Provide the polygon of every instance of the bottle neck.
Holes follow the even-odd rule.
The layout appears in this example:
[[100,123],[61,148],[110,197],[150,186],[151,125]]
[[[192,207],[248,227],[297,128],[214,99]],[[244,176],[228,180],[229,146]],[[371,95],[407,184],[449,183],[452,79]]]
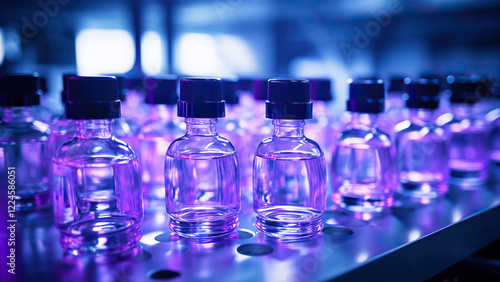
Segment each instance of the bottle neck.
[[429,109],[414,108],[410,109],[410,121],[415,124],[423,126],[426,125],[431,125],[434,121],[434,113],[435,113],[434,109]]
[[210,136],[215,135],[217,134],[216,129],[217,119],[215,118],[187,118],[185,119],[186,127],[186,135],[199,135]]
[[2,121],[8,123],[29,123],[34,121],[33,112],[33,108],[29,106],[25,106],[21,107],[6,107],[2,108]]
[[276,137],[304,137],[304,129],[305,121],[303,120],[292,120],[278,119],[274,119],[273,121],[274,129],[273,136]]
[[110,139],[113,135],[112,126],[113,120],[109,119],[99,119],[97,120],[75,120],[75,124],[77,133],[77,138],[82,139],[98,138],[105,139]]
[[378,116],[378,114],[370,113],[351,112],[352,116],[350,126],[352,128],[360,129],[363,128],[375,128],[377,124]]
[[151,106],[150,104],[150,112],[152,119],[168,122],[173,120],[175,115],[176,115],[175,109],[176,109],[175,105],[152,104]]

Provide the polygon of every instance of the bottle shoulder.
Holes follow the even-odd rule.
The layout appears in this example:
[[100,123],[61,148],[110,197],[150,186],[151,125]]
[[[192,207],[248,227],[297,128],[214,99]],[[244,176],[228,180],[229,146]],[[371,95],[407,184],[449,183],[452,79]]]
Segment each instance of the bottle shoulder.
[[215,135],[185,135],[173,141],[170,145],[167,151],[168,156],[176,158],[211,158],[229,156],[227,155],[236,154],[236,150],[233,144],[227,139],[217,134]]
[[361,144],[365,144],[369,146],[380,147],[391,147],[391,140],[388,134],[376,128],[366,129],[362,129],[352,128],[343,131],[339,135],[338,140],[338,144],[342,145]]
[[41,139],[45,139],[50,136],[51,132],[48,125],[40,121],[35,121],[27,123],[12,123],[0,122],[0,140],[5,139],[20,140]]
[[279,137],[273,136],[265,139],[260,143],[255,154],[264,158],[282,159],[297,158],[315,158],[322,157],[323,153],[319,145],[315,141],[310,139],[306,137]]
[[114,137],[107,139],[96,138],[82,139],[75,138],[62,145],[56,152],[54,156],[54,162],[78,165],[83,165],[87,163],[116,163],[129,162],[129,161],[137,158],[136,154],[130,146],[124,142]]

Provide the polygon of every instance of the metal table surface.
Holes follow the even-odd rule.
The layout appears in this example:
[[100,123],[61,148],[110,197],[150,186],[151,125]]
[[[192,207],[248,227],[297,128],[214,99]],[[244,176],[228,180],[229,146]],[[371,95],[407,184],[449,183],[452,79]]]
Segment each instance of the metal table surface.
[[[325,229],[313,238],[298,242],[282,242],[270,239],[258,233],[254,225],[255,217],[250,202],[243,202],[238,231],[225,238],[213,240],[201,240],[183,239],[171,233],[168,227],[168,217],[164,210],[146,213],[142,226],[144,234],[139,245],[128,251],[108,256],[77,256],[64,252],[59,243],[59,233],[53,226],[53,219],[50,211],[19,215],[18,252],[21,261],[17,266],[16,280],[32,281],[159,281],[155,279],[170,279],[174,281],[324,281],[331,280],[360,281],[364,279],[389,281],[394,280],[417,281],[425,279],[455,263],[500,237],[500,185],[492,183],[473,191],[453,190],[445,197],[426,204],[398,198],[390,213],[367,220],[336,210],[328,211],[325,215]],[[3,273],[0,277],[10,278]]]

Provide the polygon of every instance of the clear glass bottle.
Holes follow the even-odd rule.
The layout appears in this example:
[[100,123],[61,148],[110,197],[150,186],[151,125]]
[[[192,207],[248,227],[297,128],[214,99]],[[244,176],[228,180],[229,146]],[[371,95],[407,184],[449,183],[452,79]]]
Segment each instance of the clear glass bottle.
[[[311,99],[314,103],[314,110],[312,119],[307,121],[307,127],[305,127],[305,133],[318,143],[323,151],[328,152],[332,150],[333,143],[333,139],[335,135],[334,122],[335,124],[335,116],[331,109],[330,103],[333,99],[331,91],[331,83],[330,79],[310,79],[310,91]],[[331,164],[331,153],[324,157],[326,157],[327,164]]]
[[142,236],[140,225],[143,218],[143,211],[140,166],[136,155],[129,145],[113,136],[112,119],[120,117],[120,103],[117,94],[115,77],[69,77],[68,100],[66,107],[66,114],[69,119],[75,119],[77,136],[57,150],[53,159],[54,217],[56,227],[60,232],[60,243],[64,249],[75,252],[108,254],[125,250],[134,246]]
[[46,207],[51,204],[51,192],[49,180],[49,167],[46,162],[51,156],[49,142],[50,130],[48,125],[40,121],[35,120],[33,116],[33,107],[34,101],[33,96],[40,95],[40,83],[37,75],[12,75],[0,74],[0,105],[3,110],[0,126],[0,157],[1,167],[14,167],[16,175],[16,186],[14,199],[8,198],[15,201],[16,210],[21,211],[33,210]]
[[167,211],[170,216],[170,229],[183,237],[200,238],[207,238],[225,235],[235,230],[238,225],[238,214],[241,202],[238,163],[236,149],[230,141],[218,135],[216,129],[217,118],[224,117],[224,103],[222,95],[222,83],[220,79],[202,78],[181,78],[180,83],[180,98],[178,104],[178,116],[185,117],[186,129],[186,134],[172,143],[169,147],[166,156],[165,169],[166,201]]
[[478,81],[463,77],[448,77],[447,79],[450,84],[451,96],[450,95],[451,115],[444,115],[438,119],[438,125],[442,124],[449,140],[449,152],[450,184],[466,189],[476,187],[484,182],[488,176],[487,170],[489,155],[488,148],[489,127],[484,118],[480,117],[475,114],[475,105],[478,101],[476,92],[479,86]]
[[365,79],[354,81],[350,80],[350,98],[347,102],[347,108],[351,113],[352,118],[350,123],[344,131],[339,134],[332,164],[332,178],[333,200],[339,207],[353,212],[366,213],[378,213],[393,205],[393,197],[396,186],[396,175],[395,166],[391,156],[391,141],[388,135],[378,129],[377,124],[378,114],[382,113],[384,108],[384,88],[382,79]]
[[318,144],[304,135],[305,119],[312,119],[312,105],[310,101],[309,80],[294,80],[270,79],[266,116],[273,119],[274,131],[272,136],[263,140],[257,148],[253,171],[254,193],[254,210],[257,214],[256,227],[267,236],[285,239],[292,239],[312,236],[321,230],[324,224],[322,217],[326,209],[326,165],[325,158]]
[[448,187],[447,183],[449,174],[448,161],[448,146],[444,130],[435,124],[435,111],[439,106],[439,80],[435,79],[422,79],[412,82],[407,77],[406,81],[408,98],[406,104],[410,111],[410,119],[402,122],[396,125],[396,156],[399,182],[400,182],[399,192],[407,196],[426,198],[434,198],[443,195],[448,191]]
[[[151,200],[147,202],[148,208],[155,204],[155,200],[163,200],[161,203],[164,209],[165,199],[165,184],[164,165],[158,161],[164,159],[169,145],[176,139],[182,136],[184,132],[180,128],[174,119],[178,99],[177,88],[177,79],[173,78],[169,79],[156,78],[154,84],[157,85],[146,92],[146,102],[149,106],[149,118],[141,127],[138,137],[139,144],[138,147],[142,170],[143,192],[146,199]],[[153,78],[148,79],[153,81]]]

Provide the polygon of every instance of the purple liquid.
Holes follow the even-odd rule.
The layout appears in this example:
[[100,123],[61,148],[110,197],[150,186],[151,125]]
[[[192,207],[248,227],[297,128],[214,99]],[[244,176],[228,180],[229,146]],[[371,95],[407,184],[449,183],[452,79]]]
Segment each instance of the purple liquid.
[[393,206],[393,198],[395,173],[391,158],[391,149],[390,144],[374,143],[370,144],[364,143],[365,137],[360,143],[352,142],[354,138],[348,138],[338,142],[334,159],[333,170],[334,176],[332,181],[334,190],[333,198],[334,202],[342,208],[355,212],[366,212],[370,213],[383,211],[387,207]]
[[[417,197],[424,197],[433,198],[445,194],[448,190],[447,182],[449,173],[448,164],[448,147],[445,138],[432,132],[428,135],[420,136],[418,131],[410,131],[408,132],[402,132],[398,134],[397,163],[398,161],[399,181],[401,186],[399,191],[406,195]],[[411,138],[416,135],[416,139]]]
[[472,185],[472,186],[480,184],[488,177],[487,171],[488,159],[488,133],[485,129],[470,127],[466,129],[459,128],[459,124],[450,124],[449,128],[451,132],[450,143],[450,156],[449,165],[451,172],[450,182],[453,184],[457,184],[463,186]]
[[53,170],[54,184],[54,200],[55,222],[57,228],[61,233],[60,241],[63,248],[80,252],[101,253],[112,253],[128,249],[135,245],[141,238],[142,232],[139,226],[143,216],[142,207],[142,196],[139,188],[141,184],[138,159],[130,160],[117,160],[110,164],[108,159],[90,158],[67,163],[54,162]]
[[323,226],[322,216],[326,208],[326,165],[324,156],[309,157],[299,154],[291,154],[282,153],[278,156],[268,157],[257,155],[254,164],[254,209],[257,214],[256,227],[269,236],[287,239],[288,238],[309,237],[320,231]]
[[[4,120],[0,124],[0,167],[15,167],[15,202],[16,210],[32,210],[46,207],[51,204],[51,192],[49,182],[49,166],[46,161],[51,159],[51,153],[49,139],[50,132],[46,124],[38,121],[34,121],[32,115],[32,109],[28,107],[3,108]],[[7,190],[4,190],[7,196]]]
[[169,228],[183,237],[202,238],[223,236],[235,230],[238,225],[238,213],[240,209],[240,191],[238,165],[236,153],[210,153],[199,153],[181,154],[174,156],[167,154],[165,166],[166,199],[167,211],[171,218]]

